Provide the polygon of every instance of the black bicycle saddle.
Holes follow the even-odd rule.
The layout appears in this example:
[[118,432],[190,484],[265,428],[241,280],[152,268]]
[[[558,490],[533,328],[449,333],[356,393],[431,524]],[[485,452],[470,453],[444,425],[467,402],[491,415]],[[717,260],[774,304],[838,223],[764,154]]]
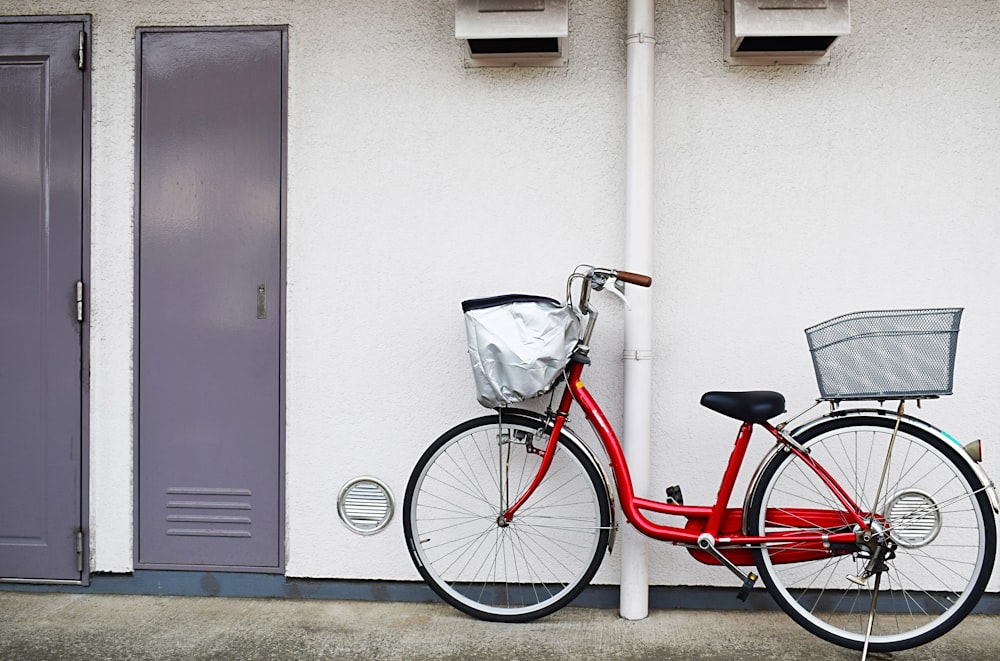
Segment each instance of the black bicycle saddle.
[[783,395],[777,392],[769,391],[755,391],[733,392],[714,391],[703,394],[700,404],[711,410],[741,421],[753,423],[762,423],[780,414],[785,412],[785,399]]

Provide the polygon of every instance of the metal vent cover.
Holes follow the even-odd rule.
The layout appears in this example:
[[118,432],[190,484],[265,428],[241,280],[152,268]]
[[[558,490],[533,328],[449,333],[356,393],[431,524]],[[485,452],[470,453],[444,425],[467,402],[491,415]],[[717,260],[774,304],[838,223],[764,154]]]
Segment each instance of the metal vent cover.
[[487,66],[561,66],[565,64],[563,50],[568,31],[568,0],[456,0],[455,37],[466,42],[466,65],[474,67]]
[[338,514],[345,525],[357,534],[368,535],[375,534],[387,526],[394,514],[394,503],[391,491],[385,483],[373,477],[363,476],[352,479],[342,488],[338,497]]
[[725,59],[728,64],[822,64],[828,62],[829,50],[837,38],[851,33],[850,0],[725,0]]
[[917,548],[928,544],[936,538],[942,527],[942,518],[939,506],[930,494],[916,489],[909,489],[894,496],[887,504],[886,515],[890,525],[890,534],[899,545],[908,548]]

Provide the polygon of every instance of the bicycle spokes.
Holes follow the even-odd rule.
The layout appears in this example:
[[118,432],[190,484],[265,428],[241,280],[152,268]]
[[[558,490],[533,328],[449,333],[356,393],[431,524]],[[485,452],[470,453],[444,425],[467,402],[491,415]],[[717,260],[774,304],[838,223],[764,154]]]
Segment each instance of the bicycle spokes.
[[[607,546],[611,517],[610,502],[596,465],[580,447],[560,444],[560,451],[546,452],[544,458],[531,449],[535,440],[544,435],[544,423],[523,413],[504,413],[503,431],[498,434],[496,418],[480,418],[454,428],[437,440],[418,462],[406,489],[404,531],[418,571],[440,596],[460,610],[484,619],[511,622],[531,620],[556,610],[573,599],[586,585],[599,566]],[[551,461],[545,479],[512,518],[504,519],[509,503],[527,491],[544,459]]]
[[[849,543],[832,543],[825,553],[816,545],[764,546],[754,552],[764,582],[782,609],[807,629],[829,641],[859,650],[892,651],[921,645],[949,630],[971,610],[986,586],[995,555],[996,521],[979,477],[953,445],[905,421],[886,416],[857,416],[829,419],[797,437],[808,452],[808,461],[793,453],[777,453],[763,469],[747,515],[759,534],[788,536],[793,528],[834,536],[850,532]],[[854,513],[844,510],[825,479],[812,470],[810,462],[818,462],[859,507]]]

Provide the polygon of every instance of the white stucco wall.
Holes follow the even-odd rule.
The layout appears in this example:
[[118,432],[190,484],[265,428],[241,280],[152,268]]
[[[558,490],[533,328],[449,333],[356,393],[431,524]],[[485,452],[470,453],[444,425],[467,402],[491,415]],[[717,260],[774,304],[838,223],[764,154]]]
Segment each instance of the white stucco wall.
[[[712,502],[718,481],[698,478],[706,466],[720,466],[731,449],[732,424],[695,405],[703,390],[769,387],[786,393],[790,412],[805,409],[816,391],[802,329],[843,312],[865,309],[966,306],[958,354],[955,396],[912,409],[964,441],[984,436],[991,448],[999,442],[992,425],[1000,363],[994,335],[1000,309],[995,287],[1000,226],[996,223],[1000,129],[1000,50],[987,34],[1000,18],[1000,2],[852,2],[852,33],[834,46],[829,67],[727,67],[721,63],[720,3],[661,3],[658,19],[658,204],[655,374],[656,390],[653,484],[682,483],[687,501]],[[675,549],[653,549],[652,578],[663,583],[728,580],[724,571],[678,562]],[[986,465],[992,475],[1000,474],[1000,457],[987,450]]]
[[[195,0],[124,3],[115,0],[0,2],[1,14],[93,13],[91,489],[92,566],[98,572],[132,569],[132,388],[134,31],[138,25],[289,24],[287,379],[287,573],[292,576],[417,579],[405,550],[398,516],[383,534],[363,538],[348,531],[336,518],[336,493],[347,480],[365,473],[386,480],[401,503],[408,472],[424,447],[447,427],[482,411],[473,399],[458,301],[513,290],[561,296],[565,274],[581,261],[621,267],[624,205],[624,1],[573,0],[567,66],[555,69],[467,70],[453,32],[453,2],[202,2]],[[838,42],[826,67],[728,67],[722,61],[722,0],[660,1],[657,14],[657,164],[653,486],[683,485],[687,502],[711,502],[736,430],[730,421],[697,406],[707,389],[771,388],[785,392],[791,411],[806,407],[816,392],[802,328],[843,312],[884,307],[965,306],[955,396],[927,404],[921,414],[963,440],[985,436],[987,470],[1000,475],[993,395],[1000,387],[1000,347],[991,338],[999,325],[1000,229],[993,216],[1000,205],[1000,47],[994,38],[1000,2],[979,0],[888,2],[853,0],[853,33]],[[588,383],[616,423],[620,421],[621,317],[606,303]],[[702,567],[677,548],[653,547],[651,581],[660,584],[733,584],[725,570]],[[617,581],[616,556],[604,566],[598,580]],[[758,438],[750,457],[763,455],[768,442]]]

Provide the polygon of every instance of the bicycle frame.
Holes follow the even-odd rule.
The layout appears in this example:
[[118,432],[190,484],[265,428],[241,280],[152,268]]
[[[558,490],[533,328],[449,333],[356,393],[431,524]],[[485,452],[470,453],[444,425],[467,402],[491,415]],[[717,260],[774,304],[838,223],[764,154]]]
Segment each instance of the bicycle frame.
[[[817,554],[825,555],[850,553],[858,540],[858,535],[870,527],[870,515],[862,510],[820,464],[787,439],[770,423],[760,424],[788,451],[793,453],[830,488],[831,493],[842,506],[843,510],[769,510],[768,520],[778,526],[787,525],[789,531],[775,531],[762,536],[747,535],[743,529],[743,509],[727,507],[753,431],[753,423],[742,423],[714,504],[710,506],[680,505],[646,499],[635,495],[626,459],[618,438],[602,410],[581,381],[584,361],[573,360],[568,369],[567,380],[539,468],[531,484],[502,516],[509,523],[545,477],[555,452],[558,439],[574,401],[579,404],[601,441],[610,460],[622,509],[628,520],[635,528],[648,537],[685,546],[696,547],[709,535],[711,544],[736,564],[754,564],[746,547],[765,545],[788,545],[794,549],[782,554],[783,561],[790,562],[815,558]],[[689,523],[683,528],[655,523],[644,512],[685,517]],[[802,520],[809,520],[812,526],[822,523],[828,528],[848,528],[843,532],[825,534],[813,533],[800,528]],[[832,545],[843,545],[838,553]],[[697,557],[712,564],[716,560]]]

